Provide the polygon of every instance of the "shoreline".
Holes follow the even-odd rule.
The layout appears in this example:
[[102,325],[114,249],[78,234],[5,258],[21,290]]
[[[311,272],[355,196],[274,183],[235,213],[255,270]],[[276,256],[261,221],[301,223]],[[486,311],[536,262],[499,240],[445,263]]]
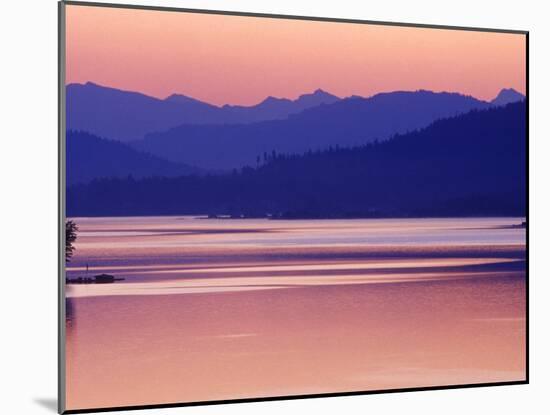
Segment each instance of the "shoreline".
[[135,219],[140,218],[177,218],[181,220],[190,219],[205,220],[209,219],[216,220],[259,220],[263,219],[268,220],[311,221],[322,220],[320,221],[341,220],[389,220],[393,219],[397,220],[412,219],[517,219],[526,221],[526,215],[458,215],[398,215],[376,216],[350,216],[320,217],[271,217],[266,215],[260,216],[242,216],[220,215],[214,215],[217,217],[208,217],[211,215],[205,214],[181,213],[182,214],[171,213],[169,214],[129,214],[119,215],[115,214],[105,215],[82,216],[78,215],[74,216],[67,215],[66,220],[87,219],[127,218]]

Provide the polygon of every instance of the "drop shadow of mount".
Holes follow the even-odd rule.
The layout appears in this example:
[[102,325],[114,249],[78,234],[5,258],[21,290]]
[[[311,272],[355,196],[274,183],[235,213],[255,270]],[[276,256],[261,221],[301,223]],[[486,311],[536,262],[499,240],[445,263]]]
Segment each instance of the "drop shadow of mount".
[[55,398],[34,398],[34,402],[39,405],[48,410],[52,412],[57,413],[58,405],[57,399]]

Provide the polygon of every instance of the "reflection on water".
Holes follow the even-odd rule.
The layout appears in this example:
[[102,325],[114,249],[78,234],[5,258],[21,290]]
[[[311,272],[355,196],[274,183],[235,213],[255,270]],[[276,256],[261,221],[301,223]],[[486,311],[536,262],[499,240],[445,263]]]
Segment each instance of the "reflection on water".
[[71,329],[74,324],[75,320],[74,321],[75,316],[74,315],[73,300],[69,297],[68,296],[65,300],[65,318],[67,327]]
[[92,274],[104,272],[126,278],[124,282],[112,284],[71,285],[67,287],[67,405],[70,409],[299,394],[517,380],[525,377],[525,229],[510,227],[521,222],[521,218],[337,220],[308,221],[212,220],[183,217],[159,217],[151,218],[76,218],[80,231],[74,258],[67,270],[70,277],[84,276],[87,263]]

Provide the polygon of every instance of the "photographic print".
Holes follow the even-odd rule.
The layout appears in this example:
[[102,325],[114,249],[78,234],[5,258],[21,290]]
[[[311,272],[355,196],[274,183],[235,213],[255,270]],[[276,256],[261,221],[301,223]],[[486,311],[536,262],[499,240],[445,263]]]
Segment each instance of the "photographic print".
[[358,393],[527,382],[527,217],[527,32],[522,32],[184,10],[90,5],[71,1],[60,5],[62,195],[61,326],[61,412],[208,402]]

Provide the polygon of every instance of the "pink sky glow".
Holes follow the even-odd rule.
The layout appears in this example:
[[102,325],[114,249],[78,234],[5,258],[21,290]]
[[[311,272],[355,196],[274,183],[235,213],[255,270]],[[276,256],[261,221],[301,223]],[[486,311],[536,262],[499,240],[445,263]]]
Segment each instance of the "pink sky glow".
[[163,98],[173,93],[180,93],[214,104],[254,104],[269,96],[295,98],[299,95],[320,88],[342,97],[353,95],[369,96],[383,91],[424,89],[465,93],[489,101],[503,88],[513,88],[525,94],[525,35],[513,34],[295,20],[127,9],[69,5],[67,9],[67,83],[83,83],[88,81],[121,89],[137,91],[156,97]]

